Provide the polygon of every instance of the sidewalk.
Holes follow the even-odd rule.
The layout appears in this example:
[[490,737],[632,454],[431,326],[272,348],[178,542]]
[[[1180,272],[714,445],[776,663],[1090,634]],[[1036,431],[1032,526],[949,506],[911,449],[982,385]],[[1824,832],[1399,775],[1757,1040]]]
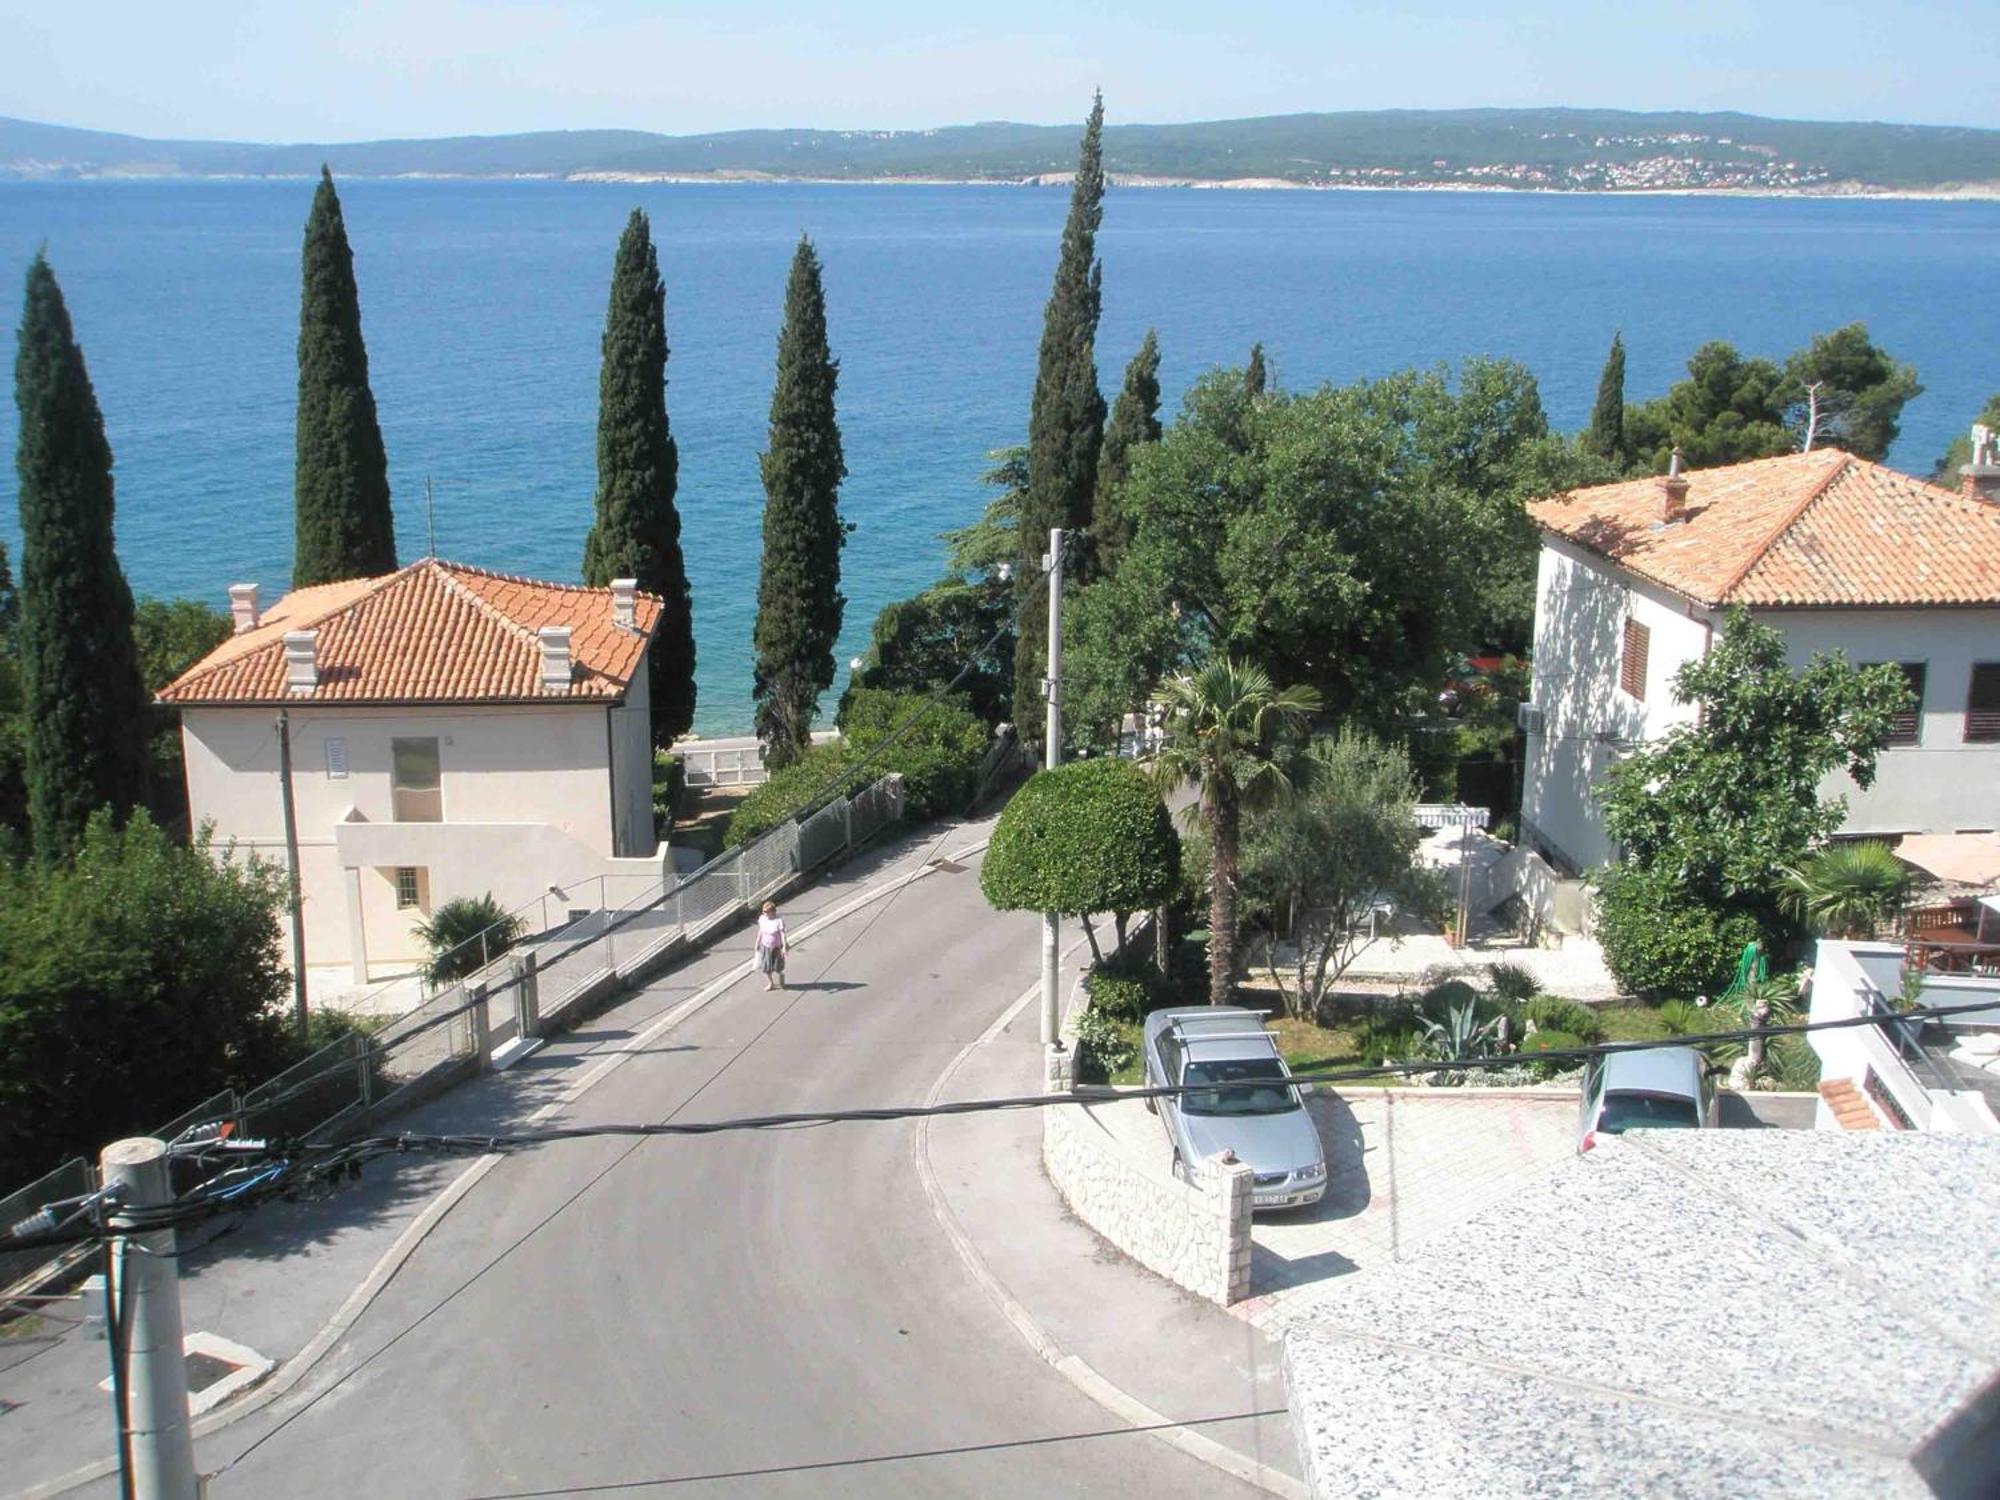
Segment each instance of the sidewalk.
[[[278,1365],[248,1400],[296,1381],[310,1361],[287,1365],[358,1315],[440,1216],[437,1196],[477,1166],[461,1159],[413,1158],[371,1165],[361,1182],[320,1201],[262,1206],[210,1251],[204,1229],[181,1261],[184,1330],[220,1336]],[[52,1494],[65,1476],[109,1458],[114,1445],[110,1399],[98,1385],[108,1374],[107,1351],[94,1309],[81,1297],[47,1305],[45,1327],[0,1343],[0,1471],[10,1497]],[[495,1134],[519,1128],[540,1109],[563,1106],[588,1081],[645,1043],[645,1034],[676,1009],[748,970],[751,938],[734,933],[504,1072],[483,1074],[388,1124],[388,1131]],[[784,909],[791,932],[807,931],[815,917],[919,869],[935,852],[954,853],[990,834],[990,819],[945,829],[935,826],[899,833],[787,899]],[[197,1418],[197,1432],[223,1425]],[[217,1416],[242,1415],[224,1405]]]
[[[942,1206],[991,1280],[1002,1310],[1047,1360],[1124,1418],[1145,1421],[1138,1405],[1235,1455],[1237,1471],[1281,1495],[1304,1495],[1285,1400],[1278,1344],[1252,1324],[1169,1284],[1125,1259],[1068,1214],[1042,1170],[1040,1111],[1021,1110],[936,1118],[918,1139],[919,1170],[929,1169]],[[1037,1012],[1031,1004],[1018,1012],[1003,1030],[972,1047],[945,1088],[944,1100],[1039,1093],[1041,1086]]]

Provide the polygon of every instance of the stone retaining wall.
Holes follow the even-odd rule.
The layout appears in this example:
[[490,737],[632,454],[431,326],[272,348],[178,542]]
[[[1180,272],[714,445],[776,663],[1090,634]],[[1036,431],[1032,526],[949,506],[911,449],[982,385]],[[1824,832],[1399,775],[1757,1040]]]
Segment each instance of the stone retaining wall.
[[[1086,1103],[1043,1108],[1043,1161],[1051,1182],[1075,1216],[1139,1263],[1192,1292],[1225,1306],[1245,1298],[1250,1291],[1252,1176],[1249,1166],[1216,1158],[1204,1164],[1202,1187],[1186,1184],[1136,1156],[1098,1122]],[[1069,1091],[1068,1051],[1052,1053],[1051,1092]]]

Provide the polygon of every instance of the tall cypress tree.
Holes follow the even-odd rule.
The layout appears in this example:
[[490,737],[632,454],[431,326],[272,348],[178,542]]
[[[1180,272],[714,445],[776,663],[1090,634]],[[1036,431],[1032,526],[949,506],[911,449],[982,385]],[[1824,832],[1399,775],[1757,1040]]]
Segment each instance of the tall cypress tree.
[[1047,665],[1046,613],[1038,604],[1047,584],[1039,564],[1051,529],[1089,527],[1105,413],[1094,361],[1094,343],[1101,307],[1101,264],[1095,255],[1095,235],[1101,223],[1105,183],[1102,162],[1102,93],[1095,97],[1082,140],[1054,284],[1047,303],[1029,426],[1029,484],[1021,510],[1021,564],[1017,570],[1020,638],[1015,665],[1015,713],[1032,719]]
[[391,572],[396,566],[394,529],[384,449],[369,381],[352,256],[330,171],[324,167],[306,226],[303,251],[296,434],[294,587]]
[[1262,397],[1266,392],[1268,379],[1265,358],[1261,342],[1253,343],[1246,370],[1245,385],[1247,394],[1253,398]]
[[675,502],[678,460],[665,405],[668,346],[665,328],[665,291],[646,213],[634,209],[617,247],[602,344],[595,522],[586,540],[582,570],[585,583],[596,588],[627,576],[665,601],[650,652],[653,741],[662,748],[690,730],[696,702],[695,659],[690,593],[681,545],[681,525]]
[[19,634],[28,804],[34,849],[41,858],[66,856],[93,810],[109,805],[120,818],[143,798],[146,783],[148,711],[133,631],[134,601],[115,554],[113,460],[99,409],[59,286],[44,256],[38,254],[29,268],[16,365],[16,399],[20,417],[17,462],[22,537]]
[[1601,374],[1589,427],[1583,445],[1600,456],[1622,465],[1627,457],[1624,433],[1624,388],[1626,356],[1621,333],[1615,333]]
[[1159,440],[1162,430],[1158,415],[1160,400],[1158,339],[1155,330],[1149,329],[1140,347],[1126,368],[1121,391],[1112,407],[1105,431],[1098,465],[1097,490],[1091,527],[1097,571],[1106,575],[1114,570],[1131,537],[1132,525],[1120,508],[1119,489],[1129,474],[1133,449]]
[[838,365],[829,352],[820,262],[808,238],[802,237],[791,265],[769,422],[768,449],[760,458],[764,488],[763,549],[755,630],[755,727],[771,767],[787,765],[806,747],[819,696],[830,686],[834,673],[833,649],[841,626],[845,601],[839,589],[840,554],[848,529],[837,513],[838,488],[846,473],[835,407]]

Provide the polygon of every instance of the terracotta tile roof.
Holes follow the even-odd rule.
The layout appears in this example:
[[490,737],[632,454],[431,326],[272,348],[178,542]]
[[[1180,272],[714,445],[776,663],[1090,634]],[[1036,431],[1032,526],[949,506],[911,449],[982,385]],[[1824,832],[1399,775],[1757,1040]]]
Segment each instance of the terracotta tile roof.
[[[635,629],[622,629],[613,622],[610,590],[538,582],[426,558],[392,574],[294,590],[263,611],[257,628],[231,638],[160,692],[160,701],[178,704],[485,702],[618,699],[622,696],[661,614],[661,600],[644,592],[635,597]],[[287,631],[315,630],[319,682],[309,697],[287,694],[283,638]],[[572,681],[566,692],[543,689],[537,628],[546,625],[571,626]]]
[[1530,515],[1541,527],[1620,563],[1633,573],[1709,606],[1971,606],[2000,604],[2000,507],[1934,486],[1836,450],[1822,450],[1687,473],[1686,519],[1663,525],[1663,479],[1654,477],[1589,488],[1529,505]]

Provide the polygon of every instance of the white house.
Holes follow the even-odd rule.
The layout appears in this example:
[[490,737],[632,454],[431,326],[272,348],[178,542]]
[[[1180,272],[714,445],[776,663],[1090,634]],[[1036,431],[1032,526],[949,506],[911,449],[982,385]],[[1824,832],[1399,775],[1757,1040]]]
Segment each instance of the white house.
[[1948,491],[1832,449],[1583,489],[1529,507],[1541,532],[1532,701],[1521,714],[1527,740],[1521,820],[1524,837],[1573,870],[1601,864],[1612,856],[1593,788],[1616,758],[1693,715],[1671,699],[1670,680],[1680,664],[1705,652],[1729,609],[1739,605],[1786,633],[1794,663],[1838,649],[1855,663],[1900,663],[1917,695],[1865,792],[1839,771],[1824,789],[1848,798],[1847,833],[1862,834],[1951,833],[2000,828],[2000,470],[1989,439],[1959,492]]
[[212,823],[216,840],[280,863],[286,858],[281,767],[288,758],[298,844],[307,966],[350,964],[357,983],[423,956],[412,928],[447,898],[491,894],[505,909],[548,906],[558,921],[568,908],[619,904],[661,877],[667,851],[654,840],[647,658],[662,603],[625,580],[597,589],[533,582],[427,558],[388,575],[296,589],[260,613],[254,584],[229,589],[236,634],[159,694],[181,712],[189,799],[195,824]]

